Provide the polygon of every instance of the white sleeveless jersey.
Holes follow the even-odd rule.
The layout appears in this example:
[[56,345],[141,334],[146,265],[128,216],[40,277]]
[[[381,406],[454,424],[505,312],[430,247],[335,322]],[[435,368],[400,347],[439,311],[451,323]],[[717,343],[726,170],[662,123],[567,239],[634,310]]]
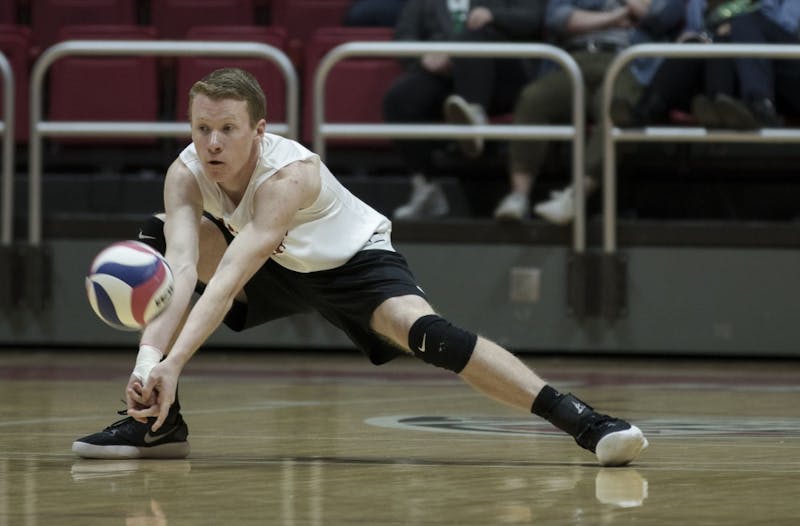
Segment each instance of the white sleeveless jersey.
[[190,144],[180,155],[180,159],[194,175],[201,190],[204,210],[223,221],[234,237],[253,218],[255,192],[258,186],[282,168],[295,161],[309,162],[318,167],[321,180],[320,194],[312,205],[297,212],[282,243],[272,256],[275,262],[293,271],[304,272],[326,270],[340,266],[362,249],[377,248],[392,250],[390,239],[391,223],[387,218],[370,207],[344,188],[315,154],[295,141],[271,134],[264,134],[261,145],[261,154],[241,202],[236,206],[216,183],[205,176],[202,164],[197,155],[194,144]]

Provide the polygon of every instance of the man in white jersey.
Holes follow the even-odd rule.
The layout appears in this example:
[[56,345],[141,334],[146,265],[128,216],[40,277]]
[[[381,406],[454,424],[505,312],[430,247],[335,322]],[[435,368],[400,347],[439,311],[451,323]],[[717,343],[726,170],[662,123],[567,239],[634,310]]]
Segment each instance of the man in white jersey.
[[[222,322],[237,331],[296,313],[314,309],[349,336],[353,343],[377,365],[406,352],[429,363],[453,371],[478,391],[502,402],[539,415],[574,437],[579,445],[595,453],[601,465],[623,465],[633,461],[648,443],[638,428],[620,419],[600,414],[571,394],[560,394],[510,353],[489,340],[454,326],[434,312],[401,255],[393,249],[390,238],[391,222],[343,188],[316,155],[294,141],[265,133],[266,100],[255,78],[240,69],[221,69],[196,82],[189,93],[192,142],[168,168],[164,190],[165,214],[155,216],[143,225],[140,237],[165,254],[175,276],[174,296],[168,307],[143,330],[137,360],[126,389],[127,417],[101,431],[74,441],[72,450],[80,456],[90,458],[181,458],[189,454],[188,429],[181,415],[177,395],[178,378],[184,366]],[[191,300],[195,290],[201,293],[194,305]]]

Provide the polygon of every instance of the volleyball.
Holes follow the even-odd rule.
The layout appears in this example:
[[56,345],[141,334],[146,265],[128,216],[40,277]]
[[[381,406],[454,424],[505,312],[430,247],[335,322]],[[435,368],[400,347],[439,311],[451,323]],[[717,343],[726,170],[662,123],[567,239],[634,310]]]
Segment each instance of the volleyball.
[[121,241],[112,244],[100,251],[92,262],[85,281],[89,302],[93,310],[103,321],[112,327],[122,330],[139,330],[161,313],[171,300],[173,289],[173,277],[170,267],[160,253],[143,243],[136,241]]

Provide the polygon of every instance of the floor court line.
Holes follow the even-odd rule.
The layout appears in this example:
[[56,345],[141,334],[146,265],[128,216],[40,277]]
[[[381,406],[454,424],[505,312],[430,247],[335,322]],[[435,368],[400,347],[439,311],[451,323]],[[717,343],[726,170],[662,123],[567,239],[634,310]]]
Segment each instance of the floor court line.
[[[50,525],[129,524],[274,524],[281,526],[448,524],[471,526],[577,524],[796,524],[800,509],[794,481],[800,476],[799,403],[794,390],[800,389],[800,366],[785,363],[661,362],[549,361],[542,371],[581,388],[577,392],[600,409],[625,414],[651,436],[651,447],[630,467],[619,469],[600,468],[591,454],[578,448],[570,437],[554,435],[472,435],[368,427],[364,420],[374,416],[463,417],[515,424],[528,421],[535,432],[541,427],[538,419],[485,399],[457,380],[440,383],[416,380],[383,382],[343,376],[306,383],[301,375],[282,383],[278,374],[293,367],[333,371],[333,356],[316,365],[303,356],[291,362],[284,356],[255,353],[230,359],[239,368],[269,368],[275,379],[257,384],[208,375],[186,376],[184,413],[189,422],[192,451],[188,459],[169,461],[131,460],[113,462],[81,460],[68,450],[78,431],[93,432],[117,418],[112,411],[97,413],[98,405],[117,408],[118,398],[109,399],[111,378],[83,382],[0,380],[0,408],[19,419],[0,422],[0,524]],[[707,436],[688,433],[707,426],[756,432],[770,421],[786,425],[782,436]],[[363,371],[362,357],[335,357],[336,364]],[[95,355],[65,357],[53,352],[51,363],[95,360]],[[746,382],[753,367],[763,369]],[[404,361],[399,370],[417,370]],[[64,396],[74,385],[80,394]],[[629,382],[616,384],[614,378],[628,378]],[[128,355],[114,362],[127,365]],[[229,408],[224,400],[239,402]]]

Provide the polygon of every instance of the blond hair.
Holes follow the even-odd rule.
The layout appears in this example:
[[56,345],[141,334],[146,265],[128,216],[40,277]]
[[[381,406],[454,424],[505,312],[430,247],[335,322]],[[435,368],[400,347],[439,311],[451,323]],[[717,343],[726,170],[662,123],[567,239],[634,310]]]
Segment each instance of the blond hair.
[[210,99],[216,101],[224,99],[232,99],[246,102],[251,125],[255,127],[259,120],[266,117],[266,98],[262,89],[257,80],[249,72],[236,68],[223,68],[211,72],[193,85],[189,92],[189,117],[191,121],[191,104],[197,94],[204,95]]

